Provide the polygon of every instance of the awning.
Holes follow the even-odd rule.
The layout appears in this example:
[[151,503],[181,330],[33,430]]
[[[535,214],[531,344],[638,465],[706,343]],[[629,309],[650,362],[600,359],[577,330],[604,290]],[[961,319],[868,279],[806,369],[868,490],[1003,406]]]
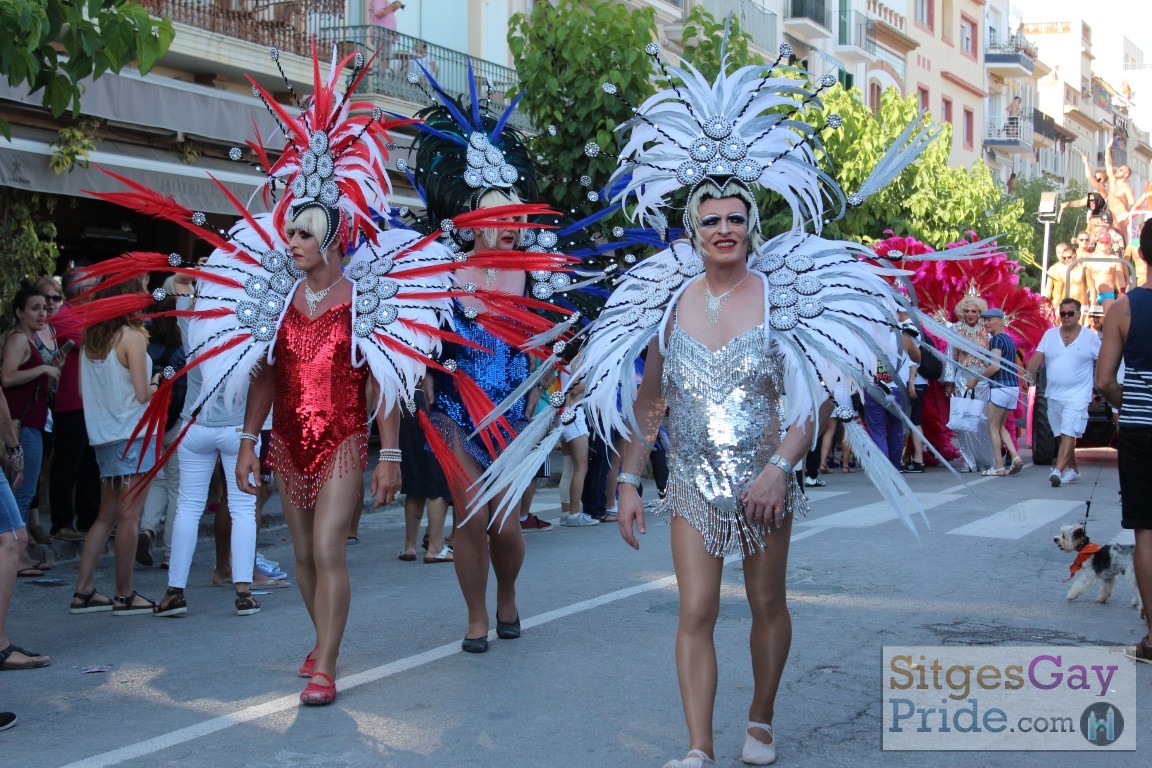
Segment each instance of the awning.
[[[0,138],[0,185],[34,192],[84,197],[84,190],[107,192],[125,191],[123,185],[95,168],[100,166],[144,184],[193,210],[239,216],[238,212],[208,175],[212,175],[244,204],[251,202],[256,213],[265,209],[256,194],[267,178],[241,163],[202,157],[192,164],[183,164],[175,152],[109,141],[100,141],[89,155],[91,168],[79,168],[57,175],[47,163],[54,150],[49,144],[57,138],[54,132],[12,125],[12,141]],[[399,186],[389,200],[393,206],[423,207],[422,201],[410,190]]]
[[[135,126],[152,127],[238,145],[251,138],[254,124],[258,127],[266,146],[276,148],[282,145],[278,126],[260,100],[255,97],[186,82],[153,74],[143,78],[133,70],[125,69],[119,74],[108,73],[95,80],[82,81],[83,92],[81,109],[83,114]],[[29,94],[26,86],[13,87],[4,80],[0,81],[0,98],[41,108],[43,93]]]
[[236,211],[216,184],[207,175],[211,173],[245,204],[266,178],[240,164],[209,158],[201,158],[189,165],[180,161],[175,153],[159,149],[106,141],[99,142],[89,156],[92,168],[77,168],[58,175],[49,166],[49,159],[53,153],[50,143],[57,138],[54,132],[13,125],[11,142],[0,137],[0,185],[34,192],[83,197],[85,190],[100,192],[124,191],[124,187],[116,180],[99,171],[95,166],[101,166],[146,185],[194,210],[235,215]]

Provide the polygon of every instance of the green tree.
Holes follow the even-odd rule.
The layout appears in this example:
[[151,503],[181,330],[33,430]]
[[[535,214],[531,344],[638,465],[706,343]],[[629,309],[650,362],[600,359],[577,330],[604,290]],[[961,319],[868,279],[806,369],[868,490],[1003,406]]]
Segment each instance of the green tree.
[[[998,238],[1000,245],[1026,264],[1035,263],[1032,236],[1021,199],[1009,196],[994,180],[982,160],[968,168],[950,165],[951,127],[944,124],[937,139],[925,149],[918,161],[903,171],[891,184],[855,208],[850,208],[844,218],[826,228],[827,235],[868,243],[882,237],[888,228],[901,235],[911,235],[935,248],[963,239],[967,231]],[[879,113],[873,114],[856,89],[849,91],[838,85],[822,93],[823,110],[805,118],[822,124],[828,114],[839,113],[843,122],[841,128],[822,132],[830,172],[847,194],[857,190],[871,172],[884,150],[919,113],[916,97],[902,97],[892,88],[884,93]],[[777,228],[787,225],[782,214],[767,223]]]
[[530,14],[516,14],[510,20],[508,38],[510,50],[516,62],[522,108],[541,131],[531,146],[537,152],[545,198],[566,210],[579,208],[588,192],[570,179],[585,174],[600,182],[609,178],[616,161],[605,155],[589,160],[582,151],[586,143],[593,142],[604,148],[615,146],[614,128],[631,117],[631,108],[616,96],[603,92],[602,83],[615,84],[620,96],[637,105],[653,93],[654,64],[643,48],[652,41],[655,17],[652,8],[632,9],[612,0],[560,0],[555,4],[537,2]]
[[[1037,217],[1041,196],[1045,192],[1059,192],[1059,203],[1083,199],[1087,193],[1086,185],[1077,179],[1072,179],[1062,186],[1056,180],[1045,176],[1017,182],[1015,195],[1021,202],[1026,222],[1032,230],[1031,249],[1039,263],[1043,260],[1044,225]],[[1049,240],[1049,264],[1055,263],[1055,245],[1061,242],[1074,244],[1076,234],[1085,227],[1084,208],[1074,208],[1066,211],[1060,216],[1060,220],[1051,224]],[[1039,269],[1035,269],[1035,276],[1039,280]]]
[[[117,72],[134,61],[141,74],[146,74],[168,49],[175,35],[170,20],[154,20],[140,4],[126,0],[0,0],[0,70],[12,86],[28,85],[32,94],[43,90],[42,105],[58,118],[67,110],[77,117],[85,78],[97,78],[108,71]],[[9,125],[0,119],[0,132],[10,137]]]
[[[0,264],[5,265],[0,271],[0,306],[7,308],[22,279],[54,273],[59,252],[55,242],[56,228],[52,216],[56,201],[54,196],[37,194],[10,188],[0,187]],[[0,327],[10,326],[7,316]]]
[[[720,46],[725,32],[726,18],[717,19],[701,5],[695,5],[685,18],[681,37],[684,43],[682,59],[690,64],[709,80],[714,80],[720,72]],[[725,49],[727,56],[727,71],[731,72],[748,65],[765,63],[762,58],[752,53],[749,47],[752,38],[742,31],[738,20],[734,14],[729,14],[728,39]]]

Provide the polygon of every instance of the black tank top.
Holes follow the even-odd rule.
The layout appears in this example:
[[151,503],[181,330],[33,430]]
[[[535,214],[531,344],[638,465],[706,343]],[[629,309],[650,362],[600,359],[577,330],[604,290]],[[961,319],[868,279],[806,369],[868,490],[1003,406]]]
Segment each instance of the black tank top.
[[1127,293],[1130,312],[1129,328],[1123,351],[1123,360],[1125,365],[1122,406],[1118,420],[1122,426],[1141,427],[1152,427],[1152,290],[1145,288],[1135,288]]

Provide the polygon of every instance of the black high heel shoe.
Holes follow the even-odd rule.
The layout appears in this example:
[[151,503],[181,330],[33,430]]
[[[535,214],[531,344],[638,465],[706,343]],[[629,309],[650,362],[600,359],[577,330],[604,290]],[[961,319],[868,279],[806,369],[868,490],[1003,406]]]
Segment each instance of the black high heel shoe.
[[465,637],[461,643],[461,647],[464,652],[478,654],[485,653],[488,649],[488,640],[486,635],[478,638],[471,638]]
[[502,622],[497,615],[497,626],[496,628],[497,636],[502,639],[518,639],[521,635],[521,628],[518,614],[513,622]]

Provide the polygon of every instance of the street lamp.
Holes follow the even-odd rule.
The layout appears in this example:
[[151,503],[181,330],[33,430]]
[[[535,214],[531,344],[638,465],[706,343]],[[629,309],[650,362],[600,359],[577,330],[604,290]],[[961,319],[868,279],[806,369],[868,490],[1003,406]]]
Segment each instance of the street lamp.
[[1058,192],[1054,191],[1042,192],[1036,217],[1044,226],[1044,234],[1041,281],[1041,296],[1047,296],[1049,277],[1048,273],[1049,261],[1050,227],[1057,220],[1058,206]]

